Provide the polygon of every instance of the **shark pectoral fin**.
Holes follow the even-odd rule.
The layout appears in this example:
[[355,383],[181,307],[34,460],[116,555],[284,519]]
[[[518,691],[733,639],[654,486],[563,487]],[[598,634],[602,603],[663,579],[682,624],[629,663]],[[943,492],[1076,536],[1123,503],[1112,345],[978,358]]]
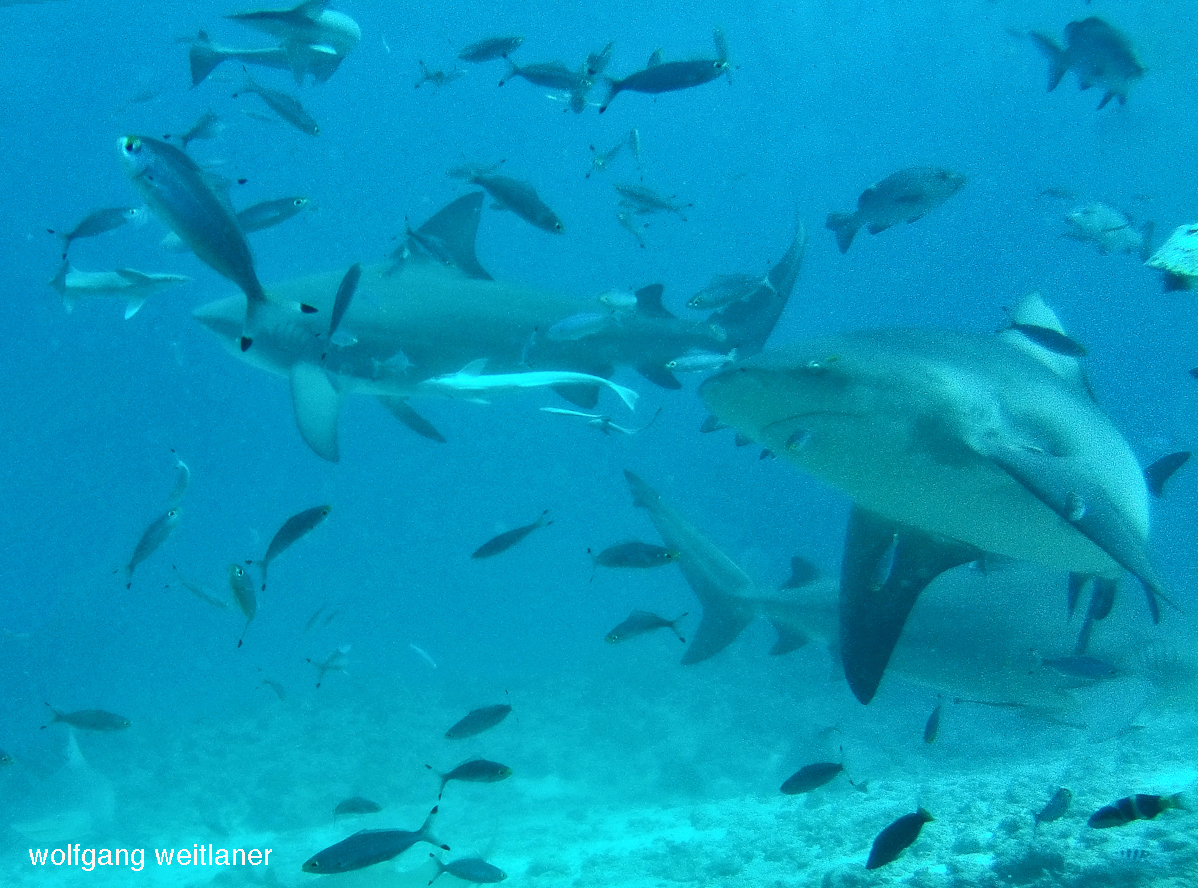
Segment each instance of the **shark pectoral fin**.
[[1140,581],[1146,592],[1148,607],[1154,623],[1160,620],[1159,599],[1171,603],[1148,558],[1145,540],[1123,512],[1119,510],[1106,491],[1073,459],[1055,456],[1034,448],[996,444],[989,447],[986,455],[1046,505]]
[[446,443],[446,439],[441,434],[430,422],[418,413],[410,406],[405,398],[390,396],[379,396],[379,400],[388,411],[412,431],[421,436],[438,443]]
[[127,320],[134,316],[143,306],[146,300],[145,296],[131,298],[127,303],[124,317]]
[[599,386],[586,384],[552,385],[553,390],[560,396],[569,402],[586,410],[590,410],[596,407],[599,397]]
[[[982,553],[975,547],[923,532],[883,517],[854,505],[850,513],[843,557],[839,599],[840,649],[846,678],[856,697],[863,703],[869,703],[875,694],[909,614],[922,590],[943,571],[978,559]],[[878,569],[884,562],[888,562],[883,580]]]
[[1083,656],[1087,650],[1094,624],[1106,618],[1112,610],[1117,589],[1117,581],[1103,577],[1093,577],[1094,581],[1089,605],[1074,651],[1074,656]]
[[809,636],[789,626],[782,622],[771,619],[770,621],[777,634],[777,639],[769,651],[771,656],[781,656],[792,652],[806,645],[810,640]]
[[660,365],[649,363],[644,363],[636,367],[637,372],[647,380],[665,389],[678,390],[682,388],[682,384],[670,370]]
[[688,648],[681,661],[681,665],[691,665],[713,657],[734,641],[754,618],[754,611],[746,602],[730,595],[701,594],[702,612],[700,623]]
[[290,370],[290,384],[295,417],[298,429],[304,440],[317,455],[329,461],[335,462],[339,460],[337,430],[337,423],[341,402],[341,396],[322,367],[308,362],[297,362]]

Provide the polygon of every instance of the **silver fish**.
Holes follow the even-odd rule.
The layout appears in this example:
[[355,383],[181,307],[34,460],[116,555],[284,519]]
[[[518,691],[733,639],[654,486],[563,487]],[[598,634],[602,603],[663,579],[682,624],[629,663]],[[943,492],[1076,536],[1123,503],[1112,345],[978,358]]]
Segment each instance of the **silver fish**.
[[[242,229],[243,233],[248,234],[278,225],[295,216],[310,206],[310,199],[306,197],[288,197],[258,202],[236,213],[236,218]],[[174,252],[185,252],[189,249],[173,231],[167,233],[160,243],[161,248]]]
[[541,199],[532,185],[513,178],[494,174],[488,169],[468,165],[450,170],[448,175],[479,186],[487,192],[501,209],[507,209],[534,226],[551,233],[564,233],[564,225],[558,216]]
[[254,81],[247,73],[246,82],[239,93],[235,93],[233,97],[246,93],[256,94],[281,118],[303,133],[312,136],[319,135],[319,125],[305,110],[297,99],[283,92],[262,86]]
[[[183,151],[164,142],[144,136],[124,136],[118,142],[118,149],[132,182],[154,213],[186,243],[201,260],[242,289],[247,299],[246,327],[250,327],[256,308],[268,300],[257,276],[248,244],[232,209],[225,198],[213,189],[207,176]],[[248,349],[252,341],[245,332],[241,343],[242,351]]]
[[634,637],[664,628],[670,629],[682,643],[686,642],[677,625],[689,614],[685,613],[671,621],[650,612],[639,610],[633,610],[626,619],[611,630],[605,637],[606,642],[614,644],[622,642]]
[[92,237],[112,231],[127,224],[144,222],[146,215],[144,208],[120,207],[99,209],[90,213],[81,220],[69,231],[64,232],[53,229],[46,229],[49,233],[58,235],[63,241],[63,258],[65,258],[73,240]]
[[298,540],[319,525],[327,517],[331,510],[331,505],[322,505],[304,510],[286,520],[273,537],[260,564],[262,571],[262,589],[265,589],[268,568],[271,562]]
[[627,91],[655,94],[691,88],[715,80],[726,72],[730,67],[727,57],[727,42],[722,30],[718,28],[712,33],[717,52],[716,58],[654,63],[652,57],[647,67],[622,79],[608,78],[609,86],[608,96],[598,110],[603,114],[612,101],[620,92]]
[[767,275],[741,274],[718,274],[713,276],[708,284],[694,295],[687,303],[688,307],[698,310],[708,310],[722,307],[741,300],[753,294],[760,286],[772,286]]
[[248,574],[241,565],[234,563],[229,565],[228,572],[229,585],[235,602],[247,620],[237,646],[241,647],[243,643],[245,634],[250,623],[256,615],[257,605],[256,596],[253,583]]
[[458,58],[464,61],[476,63],[502,58],[506,58],[508,54],[520,47],[525,40],[521,35],[504,37],[486,38],[469,45],[459,52]]
[[453,69],[449,71],[435,70],[430,70],[422,60],[418,60],[421,69],[422,77],[414,84],[415,88],[419,88],[425,83],[431,83],[438,88],[463,76],[466,72],[461,69]]
[[170,509],[162,515],[155,519],[144,531],[125,569],[128,580],[125,587],[130,589],[132,576],[137,566],[151,556],[167,539],[177,524],[181,516],[181,510],[176,507]]
[[682,221],[686,221],[684,210],[693,207],[693,203],[682,203],[676,200],[674,196],[666,198],[647,186],[633,183],[622,183],[614,186],[621,197],[620,204],[639,214],[646,214],[662,212],[668,212],[676,214]]

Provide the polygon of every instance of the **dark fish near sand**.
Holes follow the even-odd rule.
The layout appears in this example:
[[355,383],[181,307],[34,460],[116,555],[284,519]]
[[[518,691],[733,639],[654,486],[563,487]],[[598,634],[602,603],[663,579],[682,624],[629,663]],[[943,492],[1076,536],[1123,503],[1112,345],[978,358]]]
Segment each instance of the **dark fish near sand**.
[[446,739],[463,739],[477,735],[501,723],[512,711],[511,706],[506,704],[497,704],[474,709],[448,729],[445,734]]
[[1050,36],[1037,32],[1030,32],[1029,36],[1049,61],[1047,88],[1049,92],[1056,88],[1066,71],[1072,70],[1076,73],[1081,91],[1100,85],[1105,92],[1097,108],[1102,109],[1112,98],[1117,98],[1121,105],[1125,103],[1130,84],[1144,75],[1145,70],[1138,62],[1127,38],[1111,25],[1096,16],[1072,22],[1065,26],[1065,47],[1060,47]]
[[43,729],[54,723],[63,723],[79,729],[95,731],[113,731],[122,730],[131,726],[131,721],[120,715],[103,710],[89,709],[70,712],[60,712],[46,704],[50,709],[53,717],[47,725],[42,725]]
[[924,824],[933,821],[933,817],[923,808],[919,808],[916,812],[902,816],[881,831],[874,840],[865,868],[872,870],[893,862],[918,838]]
[[638,541],[629,541],[611,546],[592,556],[596,565],[612,568],[627,568],[648,569],[672,563],[680,556],[678,551],[659,546]]
[[660,629],[669,628],[684,644],[686,640],[679,630],[678,625],[689,613],[684,613],[674,620],[668,620],[650,612],[639,610],[633,610],[626,619],[615,627],[605,636],[605,640],[609,643],[615,644]]
[[446,863],[439,860],[434,854],[430,854],[436,865],[437,871],[433,878],[429,880],[428,885],[432,885],[442,874],[447,873],[463,881],[478,884],[498,883],[508,878],[505,872],[480,858],[465,858]]
[[434,807],[421,827],[415,831],[389,829],[363,830],[319,852],[304,863],[301,868],[305,872],[319,874],[332,874],[350,872],[393,859],[418,842],[425,842],[449,850],[448,846],[443,844],[430,833],[439,809]]
[[600,106],[599,113],[603,113],[620,92],[629,91],[651,94],[657,94],[691,88],[717,79],[729,69],[726,40],[721,29],[717,28],[712,34],[717,50],[717,57],[713,59],[699,59],[651,64],[644,69],[633,73],[622,79],[609,79],[609,89],[607,98]]
[[966,180],[963,175],[939,167],[909,167],[894,173],[864,191],[859,197],[857,210],[851,214],[829,213],[825,226],[835,233],[840,253],[847,252],[858,230],[864,226],[873,235],[901,222],[914,223],[929,211],[941,205],[960,189]]
[[127,224],[144,221],[146,215],[144,208],[122,207],[98,209],[90,213],[81,220],[69,231],[64,232],[53,229],[46,229],[49,233],[58,235],[63,242],[62,258],[66,258],[69,249],[74,240],[92,237],[112,231]]
[[1041,810],[1034,814],[1034,824],[1036,828],[1042,823],[1051,823],[1061,818],[1068,811],[1072,798],[1072,793],[1068,788],[1060,787]]
[[377,813],[382,810],[382,806],[375,802],[363,797],[355,796],[339,802],[334,809],[334,822],[338,816]]
[[[132,182],[151,209],[201,260],[242,289],[247,298],[247,328],[252,320],[256,307],[266,302],[266,295],[256,273],[251,252],[236,216],[227,200],[214,189],[201,169],[181,150],[164,142],[143,136],[124,136],[118,142],[119,151]],[[247,333],[242,336],[241,347],[244,352],[253,341]]]
[[1175,808],[1184,809],[1184,793],[1178,793],[1171,795],[1138,794],[1121,799],[1096,811],[1088,820],[1088,825],[1093,828],[1101,829],[1122,826],[1137,820],[1152,820],[1164,811]]
[[502,58],[506,58],[508,54],[520,47],[524,41],[523,36],[509,36],[482,39],[466,47],[459,52],[458,58],[464,61],[476,63]]
[[246,82],[239,93],[234,93],[234,98],[246,93],[256,94],[281,118],[303,133],[312,136],[319,136],[319,125],[305,110],[297,99],[283,92],[262,86],[254,81],[247,73]]
[[260,563],[262,574],[262,589],[265,589],[268,569],[271,562],[285,551],[298,540],[321,524],[331,511],[331,505],[321,505],[304,510],[287,519],[273,537]]
[[564,233],[564,226],[559,217],[540,198],[532,185],[510,177],[493,174],[488,170],[468,165],[449,171],[448,175],[479,186],[489,194],[500,209],[506,209],[538,228],[551,233]]
[[[511,768],[499,763],[482,759],[476,759],[465,762],[446,773],[440,774],[441,783],[438,798],[440,799],[447,783],[456,780],[465,782],[484,783],[500,782],[510,777],[513,773]],[[429,770],[433,770],[430,765],[425,765]]]
[[181,510],[177,507],[169,510],[152,522],[144,531],[125,569],[128,578],[126,588],[130,588],[133,573],[137,566],[151,556],[167,539],[177,524],[181,516]]
[[234,600],[243,614],[246,618],[246,623],[237,646],[241,648],[247,628],[256,614],[257,605],[254,585],[245,569],[238,564],[234,563],[228,567],[228,576],[229,584]]
[[780,787],[780,791],[784,794],[792,795],[803,794],[826,785],[839,775],[844,772],[843,764],[831,762],[821,762],[805,765],[788,778]]
[[552,520],[545,520],[549,510],[545,510],[537,520],[529,524],[501,533],[483,544],[472,553],[471,557],[475,559],[488,558],[499,554],[514,546],[536,529],[553,524]]

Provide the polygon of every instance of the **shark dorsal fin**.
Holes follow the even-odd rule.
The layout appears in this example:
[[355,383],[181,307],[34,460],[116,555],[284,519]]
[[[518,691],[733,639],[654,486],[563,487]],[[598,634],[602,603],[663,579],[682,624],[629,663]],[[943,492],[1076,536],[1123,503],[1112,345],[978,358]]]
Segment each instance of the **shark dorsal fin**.
[[664,308],[662,302],[664,287],[660,284],[651,284],[637,290],[635,294],[637,301],[637,310],[642,314],[650,317],[665,318],[671,318],[676,317]]
[[1079,354],[1053,344],[1054,338],[1065,344],[1075,343],[1065,331],[1058,316],[1038,292],[1032,292],[1023,297],[1014,308],[1008,312],[1011,325],[1000,330],[997,335],[1001,339],[1014,346],[1045,366],[1060,378],[1080,386],[1090,396],[1090,387],[1078,360]]
[[409,232],[405,244],[410,254],[452,266],[470,278],[485,280],[494,279],[478,262],[475,250],[476,237],[485,193],[480,191],[469,194],[455,200],[443,208],[414,231]]
[[481,375],[485,368],[487,362],[487,358],[480,358],[470,362],[459,371],[460,375],[474,376]]

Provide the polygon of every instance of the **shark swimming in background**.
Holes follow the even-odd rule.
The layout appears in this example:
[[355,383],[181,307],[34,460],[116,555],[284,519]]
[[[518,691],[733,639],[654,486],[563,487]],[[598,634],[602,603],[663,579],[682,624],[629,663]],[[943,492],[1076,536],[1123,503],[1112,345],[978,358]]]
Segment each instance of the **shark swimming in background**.
[[[432,439],[440,437],[406,400],[419,395],[460,396],[466,383],[454,374],[482,359],[488,371],[469,384],[486,385],[490,374],[505,374],[510,387],[552,383],[557,392],[587,410],[597,403],[601,386],[620,366],[631,366],[654,383],[674,389],[681,386],[665,364],[694,349],[742,355],[759,353],[785,307],[801,265],[806,236],[801,226],[785,254],[755,293],[700,320],[678,319],[662,306],[660,285],[642,288],[633,307],[619,312],[610,328],[580,339],[556,342],[539,334],[590,306],[584,300],[492,279],[476,258],[475,241],[484,195],[477,191],[452,202],[409,235],[388,263],[362,267],[354,298],[330,339],[328,318],[343,272],[335,271],[272,285],[247,322],[245,295],[239,294],[199,307],[193,315],[220,338],[232,354],[250,364],[289,379],[296,422],[303,439],[322,459],[339,459],[337,424],[342,398],[353,391],[374,396],[411,428]],[[243,349],[246,332],[252,337],[253,348]],[[511,376],[536,371],[537,377]]]
[[869,330],[798,342],[733,365],[704,381],[699,393],[715,416],[779,456],[845,492],[853,502],[846,538],[840,586],[840,648],[848,682],[862,703],[872,699],[916,598],[935,576],[989,552],[1111,582],[1127,570],[1142,583],[1154,622],[1166,592],[1147,555],[1148,492],[1142,471],[1126,440],[1096,404],[1076,358],[1048,346],[1068,340],[1054,312],[1034,293],[1011,313],[1012,325],[991,336],[932,330]]
[[[1097,685],[1119,678],[1121,693],[1148,682],[1151,693],[1163,702],[1185,698],[1198,680],[1198,661],[1181,655],[1193,626],[1159,639],[1128,600],[1120,600],[1094,636],[1086,662],[1106,664],[1111,674],[1100,680],[1082,681],[1061,671],[1059,664],[1082,660],[1071,655],[1074,631],[1066,624],[1059,598],[1051,594],[1061,588],[1064,574],[1031,563],[993,560],[982,569],[975,565],[954,567],[935,578],[913,608],[894,651],[890,671],[904,679],[965,701],[1041,713],[1075,711],[1103,692]],[[766,619],[778,634],[770,654],[784,655],[809,644],[824,644],[835,659],[838,647],[838,589],[835,580],[816,578],[784,594],[760,585],[640,477],[624,471],[635,505],[645,510],[701,605],[700,623],[681,661],[686,666],[710,659],[732,644],[753,620]]]

